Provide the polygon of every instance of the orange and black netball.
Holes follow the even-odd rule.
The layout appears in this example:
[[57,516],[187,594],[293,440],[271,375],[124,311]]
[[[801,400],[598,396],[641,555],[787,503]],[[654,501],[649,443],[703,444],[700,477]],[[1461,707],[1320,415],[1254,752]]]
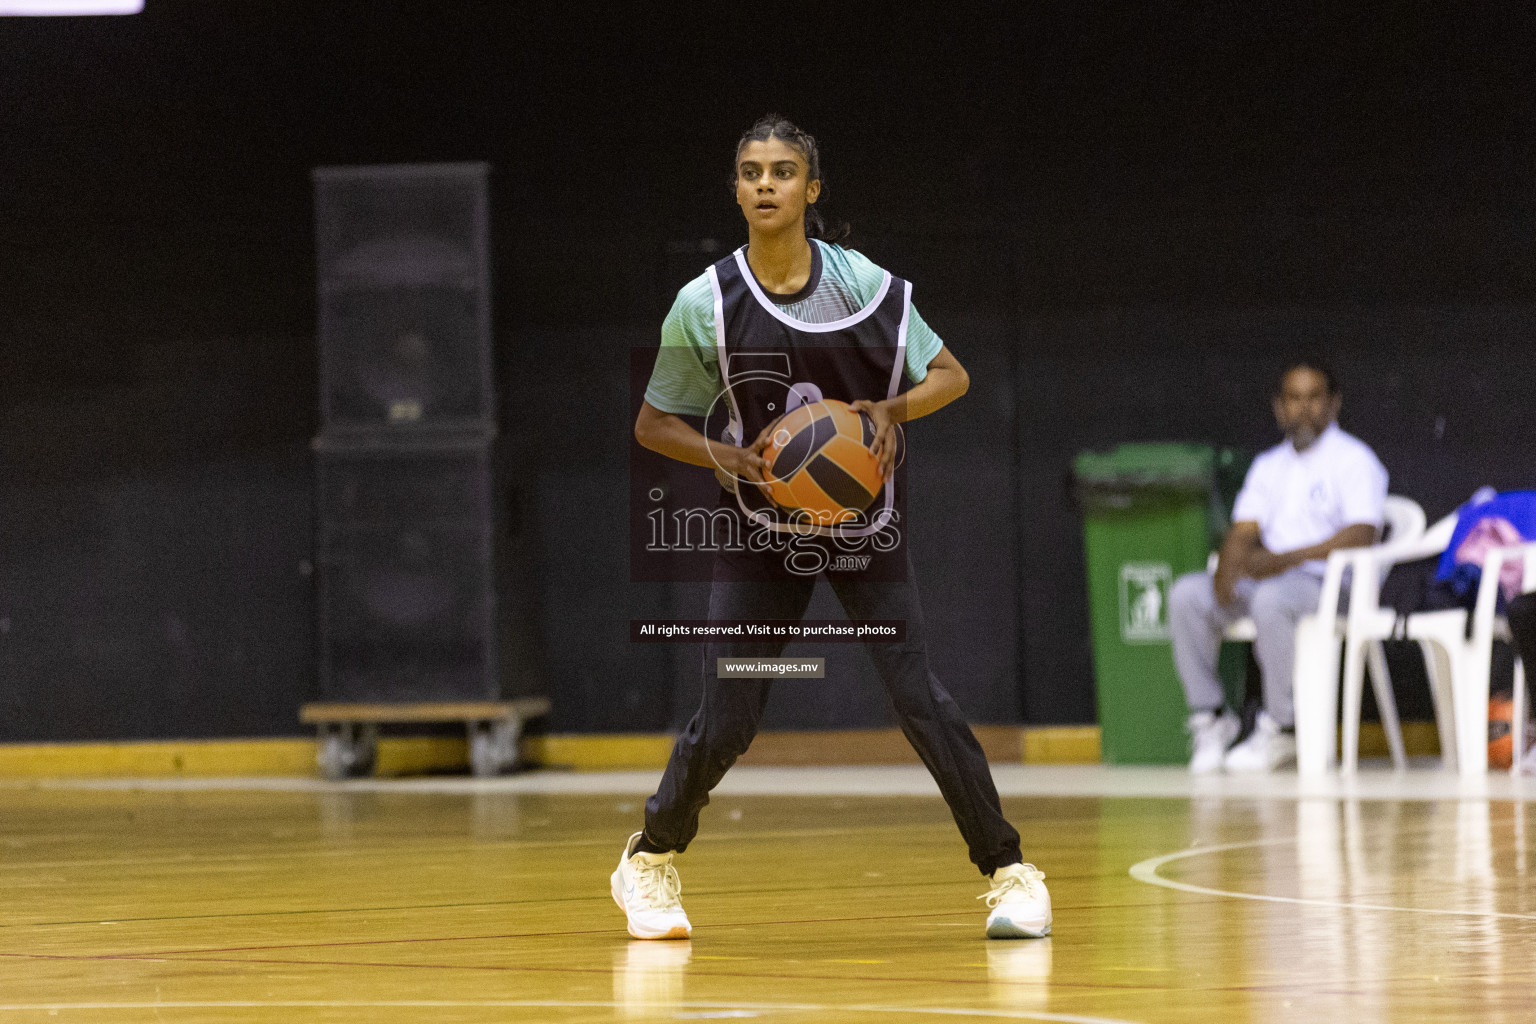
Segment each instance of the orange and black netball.
[[789,512],[804,511],[815,525],[836,525],[856,521],[875,501],[884,483],[878,461],[870,449],[875,439],[875,427],[869,416],[838,400],[824,399],[794,409],[777,422],[763,454],[766,463],[765,478],[769,495],[780,508]]

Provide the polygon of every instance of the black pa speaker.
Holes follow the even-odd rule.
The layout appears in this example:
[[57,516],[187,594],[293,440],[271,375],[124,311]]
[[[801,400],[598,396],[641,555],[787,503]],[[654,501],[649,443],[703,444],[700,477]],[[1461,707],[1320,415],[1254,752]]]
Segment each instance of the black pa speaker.
[[475,701],[497,699],[499,689],[496,661],[493,556],[492,441],[479,437],[390,446],[354,445],[324,437],[316,441],[320,686],[323,700],[353,702]]
[[438,430],[489,431],[495,426],[490,313],[487,164],[469,163],[317,168],[313,171],[318,277],[318,328],[323,431],[327,434],[412,435]]

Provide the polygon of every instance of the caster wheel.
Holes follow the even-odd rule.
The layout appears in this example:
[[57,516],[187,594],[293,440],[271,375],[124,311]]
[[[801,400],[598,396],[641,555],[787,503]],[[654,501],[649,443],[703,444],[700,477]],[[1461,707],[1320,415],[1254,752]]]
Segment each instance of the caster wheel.
[[472,773],[477,777],[493,777],[502,773],[514,763],[516,752],[517,726],[510,720],[472,722],[469,728],[469,754]]
[[331,781],[340,781],[350,777],[366,776],[373,771],[377,758],[377,730],[371,726],[360,728],[350,724],[326,725],[320,735],[317,748],[317,763],[323,777]]

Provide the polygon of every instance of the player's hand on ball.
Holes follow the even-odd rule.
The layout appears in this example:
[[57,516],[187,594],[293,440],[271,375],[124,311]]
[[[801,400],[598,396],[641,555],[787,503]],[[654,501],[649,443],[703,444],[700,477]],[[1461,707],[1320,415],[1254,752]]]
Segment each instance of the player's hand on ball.
[[883,403],[866,400],[859,400],[851,403],[852,408],[869,416],[875,428],[875,438],[869,449],[877,458],[883,478],[889,479],[893,471],[897,450],[896,428],[887,409]]
[[732,447],[726,449],[721,460],[721,465],[725,472],[738,481],[745,481],[760,487],[764,479],[766,464],[762,452],[769,442],[771,435],[766,428],[751,445],[744,447]]
[[784,417],[780,415],[762,429],[753,442],[744,449],[754,453],[759,456],[759,463],[762,464],[761,453],[770,445],[774,433]]

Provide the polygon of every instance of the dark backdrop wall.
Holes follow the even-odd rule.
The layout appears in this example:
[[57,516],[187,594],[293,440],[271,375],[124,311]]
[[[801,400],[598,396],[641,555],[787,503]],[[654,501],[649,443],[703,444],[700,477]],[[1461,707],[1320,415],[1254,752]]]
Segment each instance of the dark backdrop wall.
[[[967,24],[951,9],[871,14],[821,5],[810,22],[655,12],[604,25],[594,14],[500,4],[150,3],[133,19],[0,20],[0,739],[293,734],[298,703],[314,695],[310,437],[317,431],[310,168],[317,165],[482,159],[493,163],[497,355],[508,479],[499,564],[509,689],[550,692],[556,729],[662,729],[682,722],[697,696],[697,649],[625,643],[628,618],[696,612],[700,588],[628,583],[625,540],[629,349],[651,343],[676,288],[744,234],[724,186],[735,136],[765,109],[786,112],[822,137],[828,212],[854,222],[856,247],[916,283],[916,304],[972,372],[973,393],[913,432],[915,551],[939,669],[977,721],[1083,722],[1094,718],[1079,519],[1064,481],[1073,453],[1129,439],[1204,440],[1256,450],[1274,441],[1266,398],[1278,362],[1301,346],[1333,353],[1346,387],[1345,426],[1378,447],[1398,490],[1442,515],[1479,485],[1536,484],[1530,383],[1536,370],[1532,102],[1522,63],[1536,37],[1529,15],[1394,9],[1388,18],[1331,7],[1177,14],[1072,3]],[[778,727],[883,723],[883,702],[861,654],[836,651],[841,688],[780,687],[768,718]]]

